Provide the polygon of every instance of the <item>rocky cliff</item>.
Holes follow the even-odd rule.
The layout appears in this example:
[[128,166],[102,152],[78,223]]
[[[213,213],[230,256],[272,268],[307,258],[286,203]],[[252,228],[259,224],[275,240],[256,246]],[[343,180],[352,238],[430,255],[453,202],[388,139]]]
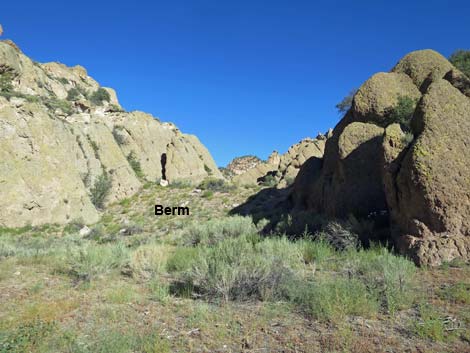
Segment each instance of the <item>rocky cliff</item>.
[[0,45],[0,226],[16,227],[28,224],[65,223],[74,219],[81,219],[88,224],[99,220],[99,207],[130,196],[137,192],[144,182],[163,179],[170,182],[181,179],[198,181],[207,176],[222,177],[210,154],[195,136],[181,133],[172,123],[162,123],[152,116],[141,112],[126,112],[120,107],[114,90],[101,87],[81,66],[69,67],[59,63],[41,64],[33,61],[23,54],[12,41],[2,41]]
[[457,258],[470,259],[470,118],[470,80],[449,63],[443,56],[431,50],[423,50],[408,54],[388,73],[378,73],[363,84],[355,96],[350,110],[334,129],[332,136],[326,143],[324,158],[311,158],[302,167],[297,177],[290,197],[295,209],[309,210],[337,218],[344,218],[351,214],[363,219],[373,214],[384,213],[389,215],[392,237],[397,248],[415,259],[418,264],[435,265]]

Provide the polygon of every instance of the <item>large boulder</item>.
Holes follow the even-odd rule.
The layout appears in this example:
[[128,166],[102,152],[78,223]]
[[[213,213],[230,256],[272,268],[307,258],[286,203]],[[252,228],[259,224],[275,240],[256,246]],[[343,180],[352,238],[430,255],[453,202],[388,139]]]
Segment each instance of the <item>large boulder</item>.
[[379,73],[374,75],[362,85],[354,97],[352,110],[357,121],[366,121],[373,122],[382,126],[387,125],[386,117],[391,110],[397,105],[399,97],[404,96],[414,99],[418,99],[421,95],[419,90],[413,83],[412,79],[405,74],[399,73]]
[[[306,209],[333,217],[345,218],[351,214],[360,218],[379,213],[388,213],[392,239],[399,250],[413,258],[418,264],[435,265],[458,257],[470,260],[470,148],[470,81],[442,56],[430,49],[407,54],[393,69],[391,73],[379,73],[367,81],[359,90],[353,100],[352,108],[338,124],[327,142],[323,160],[310,160],[303,165],[297,177],[290,199],[295,209]],[[392,113],[399,103],[399,96],[410,98],[418,104],[409,121],[400,121],[401,125],[390,120]]]
[[436,80],[429,87],[419,105],[413,121],[414,132],[417,137],[404,157],[396,181],[395,192],[398,196],[398,207],[393,210],[392,219],[399,229],[396,238],[401,249],[412,254],[419,263],[434,265],[443,261],[447,261],[459,256],[466,257],[470,256],[470,167],[468,163],[470,159],[470,100],[446,80]]

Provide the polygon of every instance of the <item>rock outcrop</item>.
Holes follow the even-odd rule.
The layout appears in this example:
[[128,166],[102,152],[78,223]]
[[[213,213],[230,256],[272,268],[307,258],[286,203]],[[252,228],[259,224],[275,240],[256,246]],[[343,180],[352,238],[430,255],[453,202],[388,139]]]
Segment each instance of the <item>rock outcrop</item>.
[[247,155],[245,156],[237,157],[232,160],[227,166],[226,169],[232,176],[239,175],[243,174],[249,170],[254,168],[259,164],[263,162],[261,159],[256,156],[251,155]]
[[[408,54],[388,73],[380,73],[367,80],[355,95],[351,109],[335,128],[326,145],[324,158],[312,158],[303,165],[296,179],[290,199],[295,209],[314,211],[332,217],[344,218],[351,214],[361,219],[373,214],[388,212],[390,221],[391,236],[397,248],[422,265],[435,265],[457,258],[470,259],[470,130],[470,80],[439,54],[431,50],[423,50]],[[395,122],[402,97],[416,104],[409,118],[405,115]]]
[[293,182],[300,168],[305,161],[312,157],[322,158],[325,146],[326,137],[322,135],[315,139],[309,138],[304,139],[298,143],[290,147],[286,153],[281,155],[276,151],[271,154],[266,162],[256,164],[255,166],[233,177],[233,182],[239,185],[246,185],[267,184],[281,188],[288,186]]
[[126,112],[120,107],[115,91],[109,88],[103,88],[89,76],[83,67],[77,66],[71,68],[59,63],[40,64],[32,61],[10,42],[0,42],[0,226],[14,227],[28,224],[65,223],[75,219],[81,219],[87,223],[95,223],[100,217],[93,193],[100,187],[99,181],[108,180],[111,186],[104,201],[105,205],[135,194],[144,182],[162,179],[172,182],[183,179],[197,182],[207,176],[222,177],[211,155],[195,136],[183,134],[172,123],[162,123],[152,116],[141,112]]

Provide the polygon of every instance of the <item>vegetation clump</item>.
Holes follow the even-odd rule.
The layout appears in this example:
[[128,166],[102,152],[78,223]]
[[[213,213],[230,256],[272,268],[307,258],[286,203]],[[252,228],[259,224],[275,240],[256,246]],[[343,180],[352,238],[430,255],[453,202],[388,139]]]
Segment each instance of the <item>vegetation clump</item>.
[[468,77],[470,78],[470,50],[458,50],[452,54],[449,58],[449,61],[456,67],[461,71]]
[[137,156],[134,151],[132,151],[128,154],[127,159],[129,164],[135,173],[138,178],[142,179],[144,176],[144,174],[142,170],[140,162],[137,157]]
[[390,124],[394,123],[398,123],[404,131],[409,132],[411,129],[410,124],[417,104],[416,100],[406,96],[399,96],[397,105],[392,109],[388,119],[388,123]]
[[234,186],[229,184],[225,181],[223,179],[209,178],[205,178],[198,186],[201,190],[217,192],[227,193],[233,190]]
[[69,101],[75,101],[79,99],[81,93],[80,92],[77,88],[74,87],[70,89],[67,94],[67,98],[65,98]]
[[357,93],[358,89],[352,89],[347,96],[343,98],[343,100],[337,104],[336,105],[336,109],[337,109],[339,113],[343,114],[345,113],[351,108],[355,94]]
[[96,179],[94,184],[90,191],[91,200],[95,207],[101,209],[104,207],[104,203],[111,189],[112,185],[112,178],[107,172],[103,170],[102,174]]
[[104,101],[109,102],[111,98],[109,92],[105,89],[101,87],[94,92],[89,95],[89,100],[94,104],[98,106],[102,106]]

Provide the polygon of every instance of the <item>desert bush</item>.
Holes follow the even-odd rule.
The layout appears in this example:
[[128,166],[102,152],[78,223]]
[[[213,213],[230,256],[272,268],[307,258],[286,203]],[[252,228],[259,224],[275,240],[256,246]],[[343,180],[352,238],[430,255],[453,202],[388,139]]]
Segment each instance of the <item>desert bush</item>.
[[470,304],[470,283],[458,282],[447,287],[441,290],[440,297],[446,300],[453,302],[465,304]]
[[93,186],[90,190],[91,201],[97,208],[102,209],[104,205],[105,200],[109,193],[111,189],[112,185],[112,179],[110,175],[104,170],[103,170],[102,174],[96,179]]
[[349,315],[358,315],[368,317],[372,316],[377,313],[378,307],[377,301],[367,289],[366,285],[358,279],[342,277],[327,277],[325,278],[316,278],[315,280],[290,286],[290,299],[310,315],[319,320],[337,322]]
[[69,101],[75,101],[79,99],[80,95],[80,91],[76,88],[72,88],[67,92],[67,97],[65,98]]
[[66,272],[75,278],[81,280],[90,280],[98,276],[105,275],[114,269],[120,268],[129,262],[129,252],[123,243],[116,243],[100,245],[89,243],[81,247],[72,249],[69,250],[66,255],[66,261],[67,265],[64,272]]
[[43,103],[50,109],[54,111],[58,109],[59,109],[64,113],[68,115],[72,114],[73,112],[73,108],[71,104],[66,100],[64,100],[56,98],[45,98],[44,100],[43,98]]
[[189,270],[183,274],[184,281],[192,285],[199,294],[206,298],[219,298],[226,301],[233,300],[244,300],[251,299],[268,300],[285,297],[287,287],[292,279],[304,265],[302,256],[297,246],[285,238],[269,239],[262,241],[254,241],[253,237],[247,236],[241,236],[236,238],[228,238],[210,247],[201,248],[197,259]]
[[302,239],[297,243],[304,259],[305,263],[310,264],[315,264],[318,268],[318,266],[323,267],[323,266],[327,260],[332,258],[337,255],[335,250],[330,244],[323,240]]
[[408,132],[405,132],[402,138],[402,142],[406,145],[408,146],[414,139],[414,134],[412,132],[406,131]]
[[250,217],[233,216],[220,219],[213,219],[203,223],[196,222],[191,224],[183,230],[180,237],[184,245],[194,246],[197,245],[204,245],[208,246],[213,245],[227,238],[235,238],[242,235],[256,237],[258,231]]
[[315,239],[320,239],[326,242],[338,250],[355,249],[359,247],[360,243],[359,239],[359,235],[353,231],[351,226],[348,222],[342,221],[331,221],[325,224],[321,231],[315,234]]
[[376,293],[381,302],[382,307],[390,313],[393,314],[399,310],[408,308],[412,306],[416,298],[416,267],[411,261],[401,256],[397,256],[393,254],[387,249],[383,247],[375,247],[366,251],[362,250],[349,253],[345,255],[344,263],[367,285],[369,290]]
[[138,178],[142,179],[144,176],[141,166],[140,162],[137,157],[134,151],[131,151],[127,157],[129,164],[135,173]]
[[429,304],[425,303],[421,303],[418,308],[419,314],[419,318],[413,322],[412,327],[412,331],[418,336],[425,339],[430,339],[434,341],[443,341],[446,336],[446,329],[444,321],[440,316],[438,312]]
[[269,174],[264,177],[263,177],[261,181],[261,185],[267,187],[273,187],[277,185],[277,181],[274,175]]
[[129,264],[132,271],[132,275],[137,278],[147,280],[155,277],[166,269],[167,261],[171,250],[168,246],[161,244],[157,244],[148,244],[138,247],[130,256],[130,262]]
[[467,76],[470,78],[470,51],[468,50],[457,50],[449,57],[449,61]]
[[166,267],[167,271],[171,273],[188,271],[191,267],[198,257],[199,253],[199,248],[189,247],[176,247],[169,256],[167,260]]
[[2,94],[9,93],[13,91],[13,87],[12,83],[14,76],[13,72],[7,71],[3,71],[5,72],[0,73],[0,94]]
[[222,179],[210,178],[205,178],[198,186],[201,190],[217,192],[222,192],[226,193],[234,189],[234,186],[229,184]]
[[104,100],[105,101],[109,102],[111,98],[110,95],[106,89],[100,87],[94,92],[89,95],[89,100],[94,104],[99,106],[103,105]]
[[322,229],[322,227],[326,224],[326,220],[321,215],[307,211],[298,211],[293,213],[281,216],[274,228],[275,233],[281,234],[285,234],[293,236],[298,236],[308,234],[312,234],[316,233]]
[[354,97],[358,90],[359,89],[352,89],[347,96],[343,98],[343,99],[340,103],[336,104],[336,109],[337,109],[339,113],[343,114],[345,113],[351,108]]
[[[171,181],[169,184],[170,187],[176,189],[185,189],[191,187],[192,187],[192,182],[189,180],[183,179],[179,179],[177,180]],[[161,182],[158,179],[157,183]]]
[[397,105],[392,109],[389,115],[388,120],[388,124],[396,123],[400,124],[401,128],[408,133],[410,130],[410,125],[417,103],[417,101],[409,97],[405,96],[399,96]]
[[149,288],[151,295],[151,299],[152,299],[161,303],[166,303],[168,300],[170,296],[170,286],[166,283],[162,282],[160,279],[154,278],[149,284]]

